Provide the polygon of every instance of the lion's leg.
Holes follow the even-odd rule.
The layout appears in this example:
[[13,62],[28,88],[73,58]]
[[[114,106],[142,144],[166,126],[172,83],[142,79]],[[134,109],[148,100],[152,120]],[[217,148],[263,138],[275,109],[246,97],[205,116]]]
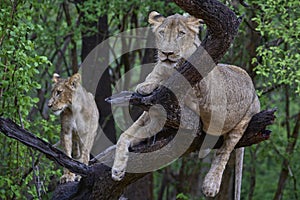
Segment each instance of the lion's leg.
[[[72,157],[71,155],[72,153],[72,132],[71,130],[65,131],[63,130],[61,134],[61,144],[64,151],[67,156]],[[64,175],[61,177],[60,182],[63,183],[70,182],[75,180],[75,174],[71,173],[68,169],[64,168]]]
[[81,156],[80,142],[80,138],[79,138],[78,134],[73,134],[72,137],[72,157],[76,159],[79,159]]
[[165,120],[161,118],[159,112],[149,110],[149,112],[144,112],[140,118],[129,128],[121,135],[117,143],[114,163],[112,169],[112,179],[119,181],[124,177],[127,164],[128,161],[129,147],[141,141],[154,135],[163,128]]
[[[79,159],[77,160],[79,161],[87,165],[88,165],[88,163],[90,159],[90,151],[88,145],[87,147],[87,143],[85,146],[82,142],[82,141],[83,140],[79,141],[80,155]],[[76,175],[75,178],[76,181],[80,181],[81,177],[80,175]]]
[[87,165],[88,165],[88,163],[90,159],[90,151],[91,147],[87,144],[85,145],[81,145],[81,154],[82,154],[79,160],[81,162]]
[[[87,165],[88,165],[90,158],[90,153],[93,145],[94,139],[96,133],[91,134],[89,133],[84,134],[80,136],[77,132],[72,136],[76,135],[76,142],[78,143],[79,153],[80,156],[76,159],[79,161]],[[75,180],[78,181],[82,178],[81,177],[80,175],[76,175],[76,176]],[[73,141],[74,143],[74,140]]]
[[134,135],[137,131],[138,129],[142,128],[149,119],[150,117],[147,112],[144,112],[132,126],[127,129],[124,133],[122,133],[116,145],[116,149],[114,163],[112,169],[112,178],[115,180],[121,180],[123,177],[125,173],[125,169],[127,164],[129,151],[128,149],[131,143],[134,139]]
[[225,135],[224,136],[224,142],[220,149],[216,150],[216,155],[212,162],[211,167],[204,180],[202,188],[204,195],[208,197],[214,197],[219,191],[223,173],[225,169],[225,167],[229,159],[231,153],[238,142],[242,136],[249,121],[249,119],[248,118],[244,118],[232,131]]

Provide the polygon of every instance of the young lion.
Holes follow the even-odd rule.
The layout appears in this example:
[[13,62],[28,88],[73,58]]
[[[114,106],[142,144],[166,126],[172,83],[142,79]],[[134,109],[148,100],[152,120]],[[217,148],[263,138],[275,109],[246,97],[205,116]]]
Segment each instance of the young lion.
[[[48,107],[53,111],[55,115],[61,115],[61,134],[60,136],[61,144],[65,153],[70,157],[72,157],[83,163],[88,164],[90,152],[93,145],[94,139],[97,133],[99,115],[97,107],[92,94],[87,92],[80,84],[81,76],[77,73],[67,79],[61,79],[58,74],[54,74],[52,79],[54,83],[51,94],[51,98],[48,103]],[[64,168],[64,174],[61,178],[61,183],[75,181],[76,176],[68,170]]]
[[[217,151],[211,167],[203,183],[202,189],[204,194],[211,197],[215,196],[219,191],[223,173],[231,152],[242,136],[252,116],[260,111],[260,104],[251,79],[247,73],[241,68],[231,65],[219,64],[202,80],[194,86],[195,92],[192,90],[186,91],[189,98],[184,101],[186,105],[199,114],[203,125],[203,130],[207,133],[213,135],[224,135],[224,142],[221,148]],[[156,12],[151,12],[148,20],[152,27],[156,37],[156,43],[158,51],[158,61],[153,71],[149,74],[144,83],[139,84],[136,89],[139,93],[146,94],[150,93],[162,83],[169,78],[173,71],[172,69],[181,58],[188,58],[196,49],[200,44],[197,34],[199,27],[199,21],[193,17],[186,17],[176,14],[166,18]],[[163,126],[164,120],[161,120],[155,109],[148,112],[144,112],[140,118],[120,136],[116,148],[116,152],[114,164],[112,168],[112,178],[115,180],[121,180],[125,174],[128,158],[128,148],[142,139],[155,135]]]

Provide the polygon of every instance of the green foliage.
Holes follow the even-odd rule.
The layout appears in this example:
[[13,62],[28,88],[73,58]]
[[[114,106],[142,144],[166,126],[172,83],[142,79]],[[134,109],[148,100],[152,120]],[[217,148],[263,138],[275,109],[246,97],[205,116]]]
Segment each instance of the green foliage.
[[36,98],[31,98],[30,93],[35,89],[40,89],[40,85],[35,78],[39,71],[47,64],[49,64],[47,58],[43,56],[38,56],[34,51],[34,43],[27,38],[27,34],[34,30],[34,25],[30,22],[29,11],[25,9],[21,12],[18,11],[18,4],[15,9],[8,5],[4,8],[0,12],[1,24],[1,30],[0,34],[1,36],[0,63],[1,71],[0,69],[1,89],[2,98],[0,100],[1,107],[6,109],[1,111],[1,115],[8,117],[13,117],[15,119],[19,116],[27,116],[31,107],[39,100]]
[[[299,15],[300,17],[299,1],[266,0],[268,1],[252,0],[250,3],[251,8],[249,13],[252,19],[246,19],[253,21],[252,25],[258,35],[259,43],[256,49],[256,53],[251,60],[251,64],[255,66],[256,76],[254,80],[259,92],[262,109],[278,107],[275,124],[267,128],[272,129],[272,134],[269,140],[258,145],[246,149],[242,193],[242,197],[248,197],[251,186],[250,182],[251,178],[255,180],[253,199],[273,199],[278,186],[279,176],[283,167],[283,159],[289,160],[289,172],[287,181],[284,188],[283,199],[296,199],[297,189],[300,186],[296,180],[299,175],[299,166],[295,160],[295,155],[299,154],[299,145],[297,145],[293,154],[287,154],[286,149],[288,144],[291,139],[288,130],[293,131],[296,122],[294,116],[300,112],[299,101],[299,88],[300,72],[299,63],[300,55],[299,48],[300,44],[299,31]],[[255,172],[250,170],[254,168]],[[258,41],[251,41],[254,43]]]
[[258,24],[257,29],[266,41],[266,42],[259,47],[257,49],[258,56],[261,56],[261,62],[257,58],[253,58],[253,62],[258,64],[256,68],[256,73],[268,79],[268,81],[263,83],[263,87],[278,85],[288,85],[295,89],[295,93],[300,94],[300,70],[299,66],[300,60],[300,54],[299,50],[300,42],[300,1],[291,1],[287,2],[282,0],[266,0],[263,4],[259,1],[253,1],[259,5],[258,9],[259,11],[257,16],[252,19]]
[[[50,64],[47,57],[38,54],[35,47],[36,44],[30,39],[32,33],[44,31],[42,27],[32,22],[32,16],[33,8],[30,8],[31,4],[24,2],[2,1],[0,16],[0,78],[1,82],[0,93],[0,116],[10,118],[20,123],[24,128],[39,132],[44,137],[53,141],[58,139],[53,134],[59,131],[58,126],[53,124],[53,120],[47,121],[41,119],[37,116],[34,121],[30,121],[26,118],[39,101],[36,95],[36,91],[41,89],[40,79],[38,79],[40,72],[44,71]],[[0,138],[0,144],[1,148],[0,153],[1,158],[0,187],[0,199],[26,199],[30,197],[38,198],[38,189],[40,193],[47,190],[46,188],[49,183],[49,177],[59,173],[49,161],[43,157],[17,142],[5,137],[1,133]],[[34,173],[42,179],[39,183],[32,178]],[[36,189],[37,182],[40,188]]]
[[190,199],[189,196],[186,195],[182,193],[180,193],[176,195],[176,199],[181,200],[189,200]]
[[[183,11],[174,3],[167,2],[163,1],[158,1],[144,0],[141,5],[141,0],[121,1],[103,1],[91,0],[89,1],[85,1],[81,4],[77,5],[83,14],[85,19],[84,20],[90,23],[94,22],[98,23],[98,18],[102,16],[107,15],[110,28],[111,34],[118,33],[120,26],[123,31],[128,30],[131,28],[135,28],[133,24],[131,24],[129,16],[133,14],[137,16],[138,24],[139,27],[148,26],[147,18],[150,11],[157,10],[162,14],[166,16],[170,15],[172,13],[183,13]],[[97,33],[96,27],[93,28],[80,25],[80,29],[90,34]]]

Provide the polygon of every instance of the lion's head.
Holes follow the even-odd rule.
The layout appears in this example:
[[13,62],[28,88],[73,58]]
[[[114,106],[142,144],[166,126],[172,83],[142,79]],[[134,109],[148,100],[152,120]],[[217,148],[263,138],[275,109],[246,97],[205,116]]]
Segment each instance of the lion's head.
[[198,37],[199,29],[201,20],[194,18],[196,17],[188,16],[186,17],[182,15],[176,14],[165,18],[162,15],[155,11],[152,11],[149,15],[148,21],[151,25],[156,39],[156,44],[158,51],[158,58],[160,62],[164,62],[168,64],[173,64],[177,62],[181,58],[188,58],[197,48],[200,44],[200,41]]
[[53,76],[52,80],[54,84],[51,93],[51,97],[49,101],[48,102],[48,107],[55,113],[53,114],[59,115],[68,107],[72,105],[72,100],[74,95],[77,88],[80,84],[81,76],[77,73],[67,79],[61,79],[59,75],[55,73]]

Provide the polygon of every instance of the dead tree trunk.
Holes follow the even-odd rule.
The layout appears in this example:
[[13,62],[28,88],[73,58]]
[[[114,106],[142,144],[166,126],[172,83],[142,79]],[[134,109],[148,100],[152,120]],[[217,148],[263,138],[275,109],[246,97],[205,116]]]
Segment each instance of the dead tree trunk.
[[[62,152],[53,147],[48,143],[38,138],[29,132],[24,130],[10,120],[0,118],[0,131],[10,137],[17,139],[26,145],[34,148],[45,154],[48,158],[56,161],[57,163],[75,173],[84,176],[79,183],[75,182],[62,185],[58,187],[54,194],[53,199],[118,199],[123,190],[126,186],[144,176],[145,173],[135,174],[131,173],[127,173],[122,181],[116,182],[111,179],[111,169],[103,163],[113,163],[114,147],[109,148],[98,156],[98,160],[102,163],[94,162],[89,167],[68,157]],[[175,0],[175,2],[185,10],[196,17],[204,20],[208,27],[208,32],[201,46],[188,60],[179,67],[179,73],[193,86],[203,78],[210,71],[226,52],[234,38],[237,32],[240,21],[230,9],[216,0]],[[146,110],[152,105],[159,104],[163,106],[167,112],[167,116],[166,129],[161,132],[153,145],[141,143],[131,149],[134,152],[148,152],[157,150],[166,145],[168,149],[171,149],[168,144],[175,135],[180,123],[181,115],[181,111],[185,109],[180,107],[178,103],[184,96],[185,86],[182,86],[179,74],[172,76],[166,83],[172,87],[175,87],[176,91],[183,91],[176,96],[165,87],[157,89],[152,95],[144,97],[138,96],[134,94],[131,103],[140,106]],[[260,142],[269,138],[270,131],[265,130],[266,126],[273,123],[275,110],[267,110],[256,114],[252,119],[243,137],[239,142],[236,147],[248,146]],[[205,134],[201,132],[201,126],[197,131],[198,135],[194,138],[193,142],[186,151],[186,154],[199,149],[202,144]],[[220,147],[223,141],[222,137],[220,137],[214,148]],[[138,160],[134,160],[139,165],[143,165]],[[191,130],[186,130],[187,134],[190,134]],[[193,116],[193,112],[188,113]],[[197,69],[200,65],[201,69]]]

